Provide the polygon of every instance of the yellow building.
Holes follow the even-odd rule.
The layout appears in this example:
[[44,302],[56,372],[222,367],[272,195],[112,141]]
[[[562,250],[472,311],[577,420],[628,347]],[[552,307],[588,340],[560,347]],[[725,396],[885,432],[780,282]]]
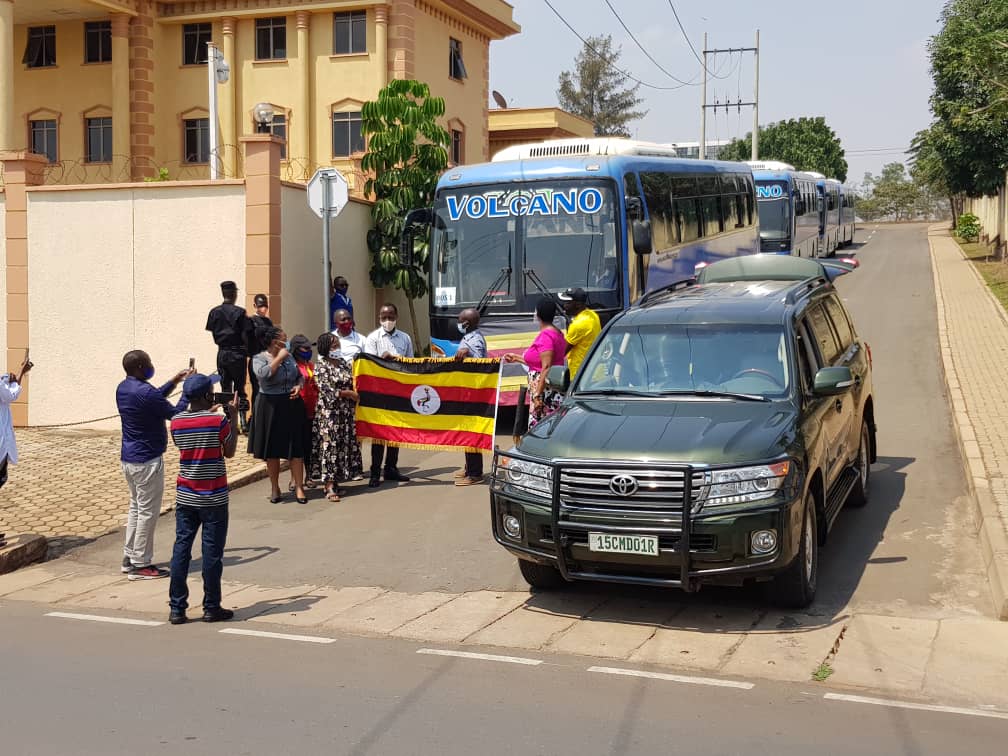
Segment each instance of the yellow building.
[[103,183],[141,180],[167,168],[169,179],[197,179],[209,176],[210,150],[208,41],[220,50],[231,71],[227,81],[216,85],[219,111],[219,166],[222,177],[243,176],[239,138],[255,131],[254,109],[261,102],[273,109],[267,128],[286,139],[282,167],[284,179],[304,182],[319,165],[335,165],[359,188],[359,160],[365,146],[360,134],[360,108],[392,78],[419,78],[446,101],[445,127],[451,131],[453,163],[475,162],[489,158],[488,104],[489,43],[520,32],[504,0],[0,0],[0,150],[29,150],[46,156],[45,183]]
[[502,108],[494,109],[489,112],[489,154],[491,158],[502,149],[518,144],[531,143],[554,139],[573,138],[590,138],[594,136],[594,125],[591,121],[555,107],[541,108]]

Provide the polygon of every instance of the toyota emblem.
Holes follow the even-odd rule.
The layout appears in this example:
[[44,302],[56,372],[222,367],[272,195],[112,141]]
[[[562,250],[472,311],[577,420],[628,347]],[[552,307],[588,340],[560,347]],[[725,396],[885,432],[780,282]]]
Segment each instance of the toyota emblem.
[[636,493],[638,489],[638,481],[632,476],[625,474],[620,474],[612,477],[609,483],[609,488],[613,493],[623,497],[629,497]]

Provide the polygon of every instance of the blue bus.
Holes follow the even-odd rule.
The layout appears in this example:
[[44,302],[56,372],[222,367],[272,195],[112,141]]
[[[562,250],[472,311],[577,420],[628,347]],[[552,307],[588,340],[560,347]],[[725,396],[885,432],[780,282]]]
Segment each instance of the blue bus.
[[841,185],[840,190],[840,216],[839,239],[839,247],[845,247],[853,242],[856,228],[855,215],[855,211],[856,193],[852,187]]
[[816,185],[818,197],[820,226],[819,231],[819,257],[832,257],[839,246],[840,224],[840,191],[841,183],[835,179],[830,179],[818,173],[812,173],[817,179]]
[[792,255],[803,257],[815,257],[818,252],[820,226],[816,185],[816,179],[810,174],[797,171],[791,165],[775,161],[753,161],[748,163],[752,168],[755,181],[759,219],[760,248],[762,252]]
[[[676,158],[674,147],[612,138],[562,139],[505,148],[489,163],[451,167],[438,181],[433,208],[411,211],[404,226],[403,254],[412,254],[416,234],[429,238],[429,308],[433,355],[453,356],[459,346],[458,313],[473,306],[482,312],[481,324],[491,356],[525,349],[535,337],[532,319],[536,301],[574,287],[583,287],[603,323],[650,291],[694,276],[696,265],[758,252],[758,221],[752,172],[746,164]],[[515,404],[522,377],[505,375],[501,404]]]

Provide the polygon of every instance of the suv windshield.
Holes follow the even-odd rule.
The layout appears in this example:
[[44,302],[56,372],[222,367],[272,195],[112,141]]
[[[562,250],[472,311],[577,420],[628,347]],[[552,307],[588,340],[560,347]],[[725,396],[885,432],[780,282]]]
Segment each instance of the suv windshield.
[[615,326],[606,333],[579,374],[574,393],[598,391],[623,391],[649,394],[707,392],[747,394],[765,397],[779,397],[788,394],[791,378],[784,330],[778,326],[757,326],[742,324],[691,324],[626,327]]

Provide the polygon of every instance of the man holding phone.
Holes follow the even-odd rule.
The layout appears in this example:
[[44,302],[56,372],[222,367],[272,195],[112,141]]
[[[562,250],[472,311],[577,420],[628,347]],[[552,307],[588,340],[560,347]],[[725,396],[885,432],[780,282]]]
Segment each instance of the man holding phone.
[[16,464],[18,460],[17,450],[10,405],[16,401],[22,390],[22,382],[24,375],[30,371],[33,366],[29,359],[27,348],[19,374],[8,373],[0,377],[0,489],[8,480],[8,463]]

